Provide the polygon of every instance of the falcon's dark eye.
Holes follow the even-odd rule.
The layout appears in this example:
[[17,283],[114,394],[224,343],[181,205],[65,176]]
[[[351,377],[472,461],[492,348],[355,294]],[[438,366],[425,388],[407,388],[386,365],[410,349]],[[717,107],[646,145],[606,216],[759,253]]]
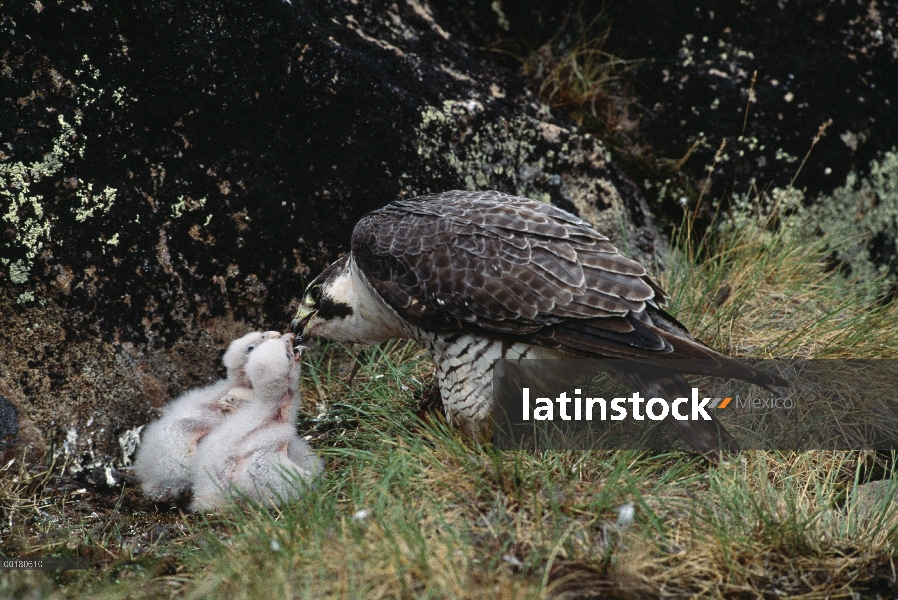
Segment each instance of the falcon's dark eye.
[[317,305],[321,299],[322,295],[322,286],[319,284],[310,288],[307,293],[307,297],[309,301],[312,305]]
[[256,344],[252,344],[248,346],[245,351],[246,354],[249,354],[256,348]]

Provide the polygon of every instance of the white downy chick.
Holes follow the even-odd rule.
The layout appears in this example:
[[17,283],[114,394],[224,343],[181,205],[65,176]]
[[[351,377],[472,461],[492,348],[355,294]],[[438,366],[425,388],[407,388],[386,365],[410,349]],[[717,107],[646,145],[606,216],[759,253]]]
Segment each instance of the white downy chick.
[[254,350],[266,340],[280,338],[280,332],[252,332],[232,342],[222,359],[227,371],[227,378],[205,387],[191,390],[181,395],[164,407],[160,418],[148,425],[142,433],[134,464],[134,473],[141,483],[143,494],[155,501],[173,502],[188,492],[192,483],[192,465],[195,451],[200,440],[221,422],[224,416],[252,397],[246,366]]
[[253,500],[276,504],[299,494],[293,480],[310,480],[323,470],[322,461],[296,433],[294,424],[299,404],[300,353],[294,350],[292,333],[279,339],[266,341],[252,355],[245,369],[253,388],[253,400],[244,403],[224,420],[221,425],[206,437],[198,447],[194,475],[194,496],[191,510],[209,511],[223,506],[232,492],[238,490]]

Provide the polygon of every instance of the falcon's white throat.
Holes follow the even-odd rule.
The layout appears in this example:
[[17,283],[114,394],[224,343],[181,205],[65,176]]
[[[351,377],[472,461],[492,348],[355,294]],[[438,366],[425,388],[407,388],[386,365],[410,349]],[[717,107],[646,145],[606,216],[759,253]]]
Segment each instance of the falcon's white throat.
[[324,282],[322,290],[322,304],[330,302],[350,307],[353,312],[346,316],[326,320],[317,314],[311,318],[305,329],[305,335],[309,337],[321,337],[344,341],[374,344],[383,342],[393,339],[410,337],[410,331],[406,325],[384,301],[371,293],[372,288],[358,268],[351,256],[341,271]]

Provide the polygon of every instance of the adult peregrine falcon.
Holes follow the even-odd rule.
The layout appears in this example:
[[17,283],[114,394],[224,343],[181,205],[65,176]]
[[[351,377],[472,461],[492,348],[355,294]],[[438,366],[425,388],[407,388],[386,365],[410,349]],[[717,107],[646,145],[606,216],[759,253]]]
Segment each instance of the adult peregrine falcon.
[[[291,327],[300,339],[314,337],[373,344],[396,338],[412,338],[423,344],[434,360],[439,388],[449,421],[475,437],[489,432],[491,422],[493,365],[497,359],[578,357],[642,359],[711,359],[713,374],[774,386],[783,382],[718,353],[691,337],[685,327],[663,310],[669,297],[639,263],[622,255],[608,238],[574,215],[547,204],[494,191],[452,191],[392,203],[363,217],[353,230],[350,253],[329,266],[308,287]],[[694,448],[714,459],[718,449],[735,450],[733,438],[715,421],[669,421]],[[688,395],[689,385],[680,373],[665,371],[662,365],[651,379],[631,373],[627,382],[669,398]]]

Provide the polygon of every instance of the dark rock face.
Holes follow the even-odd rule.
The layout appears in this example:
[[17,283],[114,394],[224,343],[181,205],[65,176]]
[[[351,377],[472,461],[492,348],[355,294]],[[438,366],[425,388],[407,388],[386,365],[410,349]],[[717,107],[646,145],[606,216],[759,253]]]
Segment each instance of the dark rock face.
[[16,458],[20,459],[24,456],[30,461],[41,459],[46,445],[45,439],[30,420],[23,418],[23,412],[24,404],[21,399],[10,387],[0,380],[0,460],[5,465],[10,460]]
[[810,225],[801,227],[806,235],[833,234],[843,241],[833,247],[833,262],[845,273],[867,279],[883,275],[898,279],[898,50],[898,3],[878,0],[852,0],[819,2],[767,0],[715,1],[690,4],[660,0],[603,3],[574,0],[501,0],[461,0],[438,6],[438,13],[460,24],[452,32],[478,45],[495,45],[500,41],[523,40],[531,50],[549,41],[562,52],[571,49],[588,23],[596,23],[594,30],[611,26],[605,50],[625,59],[645,59],[630,77],[636,102],[629,103],[626,124],[638,120],[637,134],[620,145],[639,148],[634,157],[622,153],[629,176],[644,186],[653,208],[678,223],[684,205],[694,209],[702,197],[697,223],[708,225],[718,202],[744,210],[782,208],[788,213],[803,209]]
[[16,423],[32,423],[83,462],[120,456],[135,427],[148,421],[170,397],[221,375],[220,356],[227,341],[253,328],[284,329],[307,278],[347,248],[353,226],[362,215],[397,198],[457,188],[493,188],[547,201],[580,213],[641,260],[655,251],[655,229],[637,191],[607,161],[603,146],[552,115],[514,80],[447,32],[421,3],[234,1],[202,5],[181,1],[70,4],[44,0],[3,5],[0,23],[0,199],[0,308],[5,316],[0,341],[0,377],[21,399]]
[[[781,202],[788,212],[801,209],[807,215],[801,227],[805,236],[835,234],[832,262],[847,275],[868,280],[881,276],[898,280],[898,13],[898,3],[872,0],[849,0],[845,2],[782,2],[755,0],[744,2],[711,2],[691,9],[664,2],[641,3],[636,11],[618,11],[616,45],[649,44],[658,59],[643,71],[645,113],[641,125],[647,140],[661,155],[677,160],[696,147],[684,167],[693,179],[706,182],[705,199],[733,198],[733,205],[752,210],[761,195],[768,206]],[[665,195],[663,186],[646,192],[651,197]],[[667,205],[678,197],[675,190],[667,190]],[[652,23],[640,32],[637,23]],[[711,211],[711,201],[702,206]]]
[[19,432],[18,409],[6,398],[0,395],[0,452],[4,451],[16,445],[19,441]]
[[[640,130],[657,156],[678,160],[700,141],[684,167],[701,180],[725,138],[727,158],[716,162],[711,198],[733,189],[744,191],[752,179],[760,186],[788,186],[822,124],[833,120],[793,184],[814,196],[842,186],[849,172],[866,175],[873,160],[898,147],[898,7],[894,2],[859,0],[819,2],[766,0],[718,1],[687,4],[663,0],[600,3],[571,0],[503,0],[494,4],[485,0],[461,0],[436,6],[436,13],[457,24],[451,31],[476,45],[489,45],[501,40],[522,40],[532,49],[552,38],[563,49],[575,45],[577,32],[592,21],[611,28],[606,50],[627,59],[643,59],[634,90],[642,107]],[[754,72],[757,78],[749,100]]]
[[[614,13],[613,45],[657,58],[643,73],[645,106],[649,108],[642,124],[645,135],[661,154],[674,159],[684,156],[692,144],[703,138],[687,165],[697,176],[712,163],[723,139],[728,160],[716,161],[711,198],[733,190],[743,192],[751,185],[785,187],[792,181],[810,197],[831,192],[844,183],[849,172],[867,173],[872,160],[898,146],[898,7],[894,3],[852,0],[845,2],[764,2],[711,2],[693,6],[662,2],[639,3],[634,10],[618,8]],[[820,126],[833,120],[801,169],[797,172]],[[757,73],[752,93],[752,77]]]

